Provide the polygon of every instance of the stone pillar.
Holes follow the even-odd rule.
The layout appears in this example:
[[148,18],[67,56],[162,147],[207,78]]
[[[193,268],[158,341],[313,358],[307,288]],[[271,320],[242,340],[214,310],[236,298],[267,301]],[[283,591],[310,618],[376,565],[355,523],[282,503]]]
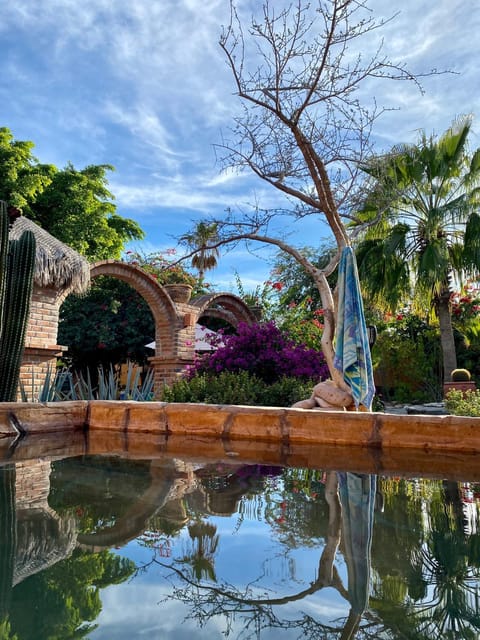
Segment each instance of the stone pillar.
[[26,336],[24,354],[20,374],[20,380],[26,391],[29,400],[36,400],[45,380],[48,370],[55,372],[57,360],[67,348],[57,344],[59,309],[60,299],[58,290],[51,287],[41,288],[36,285],[34,287]]

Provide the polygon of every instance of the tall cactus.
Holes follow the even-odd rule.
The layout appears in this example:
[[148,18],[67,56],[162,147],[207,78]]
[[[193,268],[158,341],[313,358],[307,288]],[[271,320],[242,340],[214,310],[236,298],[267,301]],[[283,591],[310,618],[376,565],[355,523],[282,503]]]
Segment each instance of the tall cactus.
[[16,401],[20,369],[22,359],[29,312],[32,294],[36,247],[35,237],[31,231],[24,231],[18,240],[8,240],[8,234],[10,222],[5,202],[0,201],[0,402]]

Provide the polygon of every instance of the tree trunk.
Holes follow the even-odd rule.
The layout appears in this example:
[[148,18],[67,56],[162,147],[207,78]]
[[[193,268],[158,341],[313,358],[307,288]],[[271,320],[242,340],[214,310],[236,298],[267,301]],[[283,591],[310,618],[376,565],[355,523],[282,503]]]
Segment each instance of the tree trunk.
[[444,381],[450,381],[451,373],[457,366],[456,351],[452,324],[451,320],[450,301],[450,294],[448,290],[444,290],[435,300],[435,307],[439,321],[440,331],[440,337],[443,359],[443,367]]

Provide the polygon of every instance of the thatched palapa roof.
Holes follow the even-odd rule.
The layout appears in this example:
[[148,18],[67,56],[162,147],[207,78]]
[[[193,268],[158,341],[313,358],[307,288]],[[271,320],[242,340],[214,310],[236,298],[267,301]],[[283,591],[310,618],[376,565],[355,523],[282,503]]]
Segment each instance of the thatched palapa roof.
[[86,291],[90,283],[90,265],[86,259],[68,246],[58,240],[32,221],[20,215],[13,224],[9,233],[10,239],[18,239],[25,230],[32,231],[36,239],[36,253],[34,283],[40,287],[54,286],[59,289],[68,289],[73,293],[82,293]]

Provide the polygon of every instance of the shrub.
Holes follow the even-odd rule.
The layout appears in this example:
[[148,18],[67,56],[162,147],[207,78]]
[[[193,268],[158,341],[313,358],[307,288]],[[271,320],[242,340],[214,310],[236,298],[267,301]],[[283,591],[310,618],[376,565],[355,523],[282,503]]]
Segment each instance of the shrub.
[[189,377],[204,373],[217,375],[225,371],[237,373],[242,371],[246,371],[263,381],[271,384],[285,377],[292,377],[304,380],[313,380],[317,382],[329,377],[328,368],[322,353],[314,349],[309,349],[302,345],[296,345],[286,332],[281,330],[272,322],[249,325],[245,323],[240,323],[237,329],[237,334],[223,337],[224,345],[202,359],[189,370]]
[[447,393],[445,400],[445,405],[447,412],[453,415],[476,417],[480,417],[480,390],[470,390],[463,392],[460,390],[452,390]]
[[299,400],[310,396],[313,383],[304,381],[294,378],[284,377],[270,385],[246,371],[234,372],[222,371],[219,375],[203,373],[189,379],[184,378],[177,381],[169,387],[165,387],[162,394],[162,400],[168,402],[191,402],[211,404],[224,404],[258,406],[274,406],[287,407]]
[[441,354],[438,336],[438,331],[414,316],[408,316],[382,326],[382,322],[378,324],[379,331],[378,338],[372,350],[376,388],[383,396],[386,401],[409,402],[427,402],[436,401],[442,398],[441,373]]

